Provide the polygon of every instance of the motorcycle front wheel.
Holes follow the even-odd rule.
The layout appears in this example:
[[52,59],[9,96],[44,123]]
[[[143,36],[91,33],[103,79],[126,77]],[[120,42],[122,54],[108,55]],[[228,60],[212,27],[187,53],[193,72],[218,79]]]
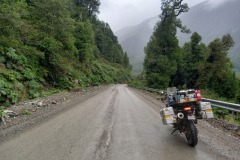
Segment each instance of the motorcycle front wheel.
[[198,132],[196,126],[195,126],[193,121],[187,121],[185,125],[187,126],[185,126],[186,128],[186,132],[185,134],[189,145],[193,147],[195,147],[197,145],[198,141]]

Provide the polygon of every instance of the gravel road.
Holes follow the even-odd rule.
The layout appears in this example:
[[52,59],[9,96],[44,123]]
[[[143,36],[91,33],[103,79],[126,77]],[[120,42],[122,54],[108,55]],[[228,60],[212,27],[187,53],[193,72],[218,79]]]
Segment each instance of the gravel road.
[[[213,127],[205,121],[201,121],[197,126],[199,133],[199,144],[194,148],[188,146],[184,135],[177,133],[171,135],[172,127],[162,125],[159,113],[159,111],[163,104],[155,98],[150,96],[135,89],[128,88],[126,85],[115,85],[105,89],[99,93],[80,101],[75,97],[64,105],[70,107],[35,126],[30,128],[19,134],[13,135],[6,141],[0,142],[0,159],[4,160],[96,160],[156,160],[165,159],[169,160],[174,159],[182,160],[235,159],[239,159],[240,155],[240,140]],[[80,95],[79,99],[82,99]]]

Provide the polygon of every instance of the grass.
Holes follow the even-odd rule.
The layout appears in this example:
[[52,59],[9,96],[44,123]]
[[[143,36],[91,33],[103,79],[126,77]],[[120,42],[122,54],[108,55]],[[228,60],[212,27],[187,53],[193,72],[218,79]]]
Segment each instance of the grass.
[[230,114],[229,116],[228,114],[224,120],[232,124],[236,125],[240,125],[240,121],[238,117],[240,117],[240,115],[232,115]]
[[64,90],[56,89],[57,88],[53,88],[51,89],[50,89],[46,91],[45,91],[42,93],[42,97],[47,97],[54,94],[62,92],[64,92]]
[[206,90],[201,90],[202,97],[206,98],[211,99],[222,101],[233,103],[237,103],[235,101],[235,99],[230,99],[223,97],[221,97],[212,91]]

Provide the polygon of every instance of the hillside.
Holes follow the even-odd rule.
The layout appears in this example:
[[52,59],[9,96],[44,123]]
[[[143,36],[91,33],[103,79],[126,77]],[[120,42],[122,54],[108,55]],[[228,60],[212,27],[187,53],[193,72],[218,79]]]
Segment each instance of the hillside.
[[[240,5],[240,1],[234,0],[231,1],[228,1],[221,5],[214,8],[210,7],[208,2],[206,1],[198,5],[191,8],[189,12],[182,15],[181,18],[184,24],[190,28],[192,32],[197,32],[202,36],[203,42],[207,44],[211,41],[218,37],[220,37],[225,34],[227,33],[231,34],[235,42],[235,46],[230,50],[229,56],[233,62],[236,70],[240,73],[240,63],[239,65],[240,57],[240,27],[239,29],[240,23],[240,9],[239,11]],[[183,42],[189,41],[189,36],[185,34],[180,34],[178,35],[180,42],[180,44],[183,44]]]
[[140,72],[142,69],[142,64],[144,57],[144,51],[143,53],[144,48],[148,41],[153,31],[152,29],[156,22],[155,20],[151,18],[144,21],[140,24],[136,26],[128,27],[124,28],[120,30],[115,33],[117,36],[119,40],[119,41],[123,48],[128,54],[130,61],[133,66],[133,71],[136,72]]
[[129,63],[128,55],[124,52],[116,37],[108,24],[98,19],[97,15],[100,2],[99,0],[94,0],[94,4],[90,5],[91,1],[53,0],[17,1],[11,1],[5,0],[0,2],[0,97],[0,115],[2,109],[8,105],[26,99],[42,96],[50,89],[66,89],[70,90],[88,86],[94,86],[102,84],[126,82],[129,78],[130,71],[131,67]]
[[[192,32],[196,31],[202,36],[203,42],[207,44],[214,39],[228,33],[232,35],[235,42],[235,46],[231,50],[229,56],[233,62],[236,70],[240,73],[240,66],[238,62],[240,61],[240,55],[239,51],[240,47],[240,16],[239,18],[240,12],[240,1],[235,0],[233,1],[228,1],[223,5],[217,6],[214,8],[206,1],[191,8],[190,8],[189,12],[183,14],[179,17],[183,22]],[[122,29],[116,32],[120,42],[125,50],[128,52],[131,63],[132,62],[134,71],[138,71],[142,66],[143,61],[144,57],[144,51],[143,49],[146,45],[153,31],[154,25],[158,20],[158,17],[154,17],[144,21],[139,25]],[[190,35],[182,34],[177,34],[181,45],[189,40]]]

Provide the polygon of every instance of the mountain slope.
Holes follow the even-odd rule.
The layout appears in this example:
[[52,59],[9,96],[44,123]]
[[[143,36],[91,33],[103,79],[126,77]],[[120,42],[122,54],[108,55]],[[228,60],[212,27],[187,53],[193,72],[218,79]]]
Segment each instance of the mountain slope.
[[[239,16],[240,12],[239,7],[240,9],[240,1],[235,0],[233,1],[228,1],[223,4],[223,5],[212,8],[209,3],[210,2],[206,1],[192,8],[191,8],[189,12],[182,15],[181,19],[186,26],[191,29],[192,32],[197,32],[202,36],[203,42],[207,44],[216,38],[228,33],[231,34],[235,42],[235,46],[230,50],[229,56],[233,62],[236,70],[240,71],[240,66],[238,62],[240,61],[240,27],[239,29],[240,23],[240,18]],[[178,34],[179,39],[181,44],[189,40],[190,35],[182,34]]]
[[[236,70],[240,73],[240,66],[238,62],[240,61],[240,24],[240,1],[234,0],[227,1],[222,5],[214,7],[207,1],[190,8],[189,12],[184,14],[179,17],[187,27],[193,32],[198,32],[202,36],[203,42],[207,44],[211,41],[218,37],[220,38],[223,35],[229,33],[231,34],[235,42],[235,46],[231,50],[229,56],[233,62]],[[160,18],[155,17],[148,19],[136,26],[122,29],[116,32],[116,34],[125,51],[127,51],[129,55],[130,60],[133,65],[134,71],[139,71],[142,65],[144,57],[144,51],[143,49],[146,45],[153,31],[154,25],[158,20]],[[181,45],[189,40],[190,35],[179,33],[178,36]]]
[[115,33],[118,37],[120,43],[124,49],[128,54],[130,60],[133,66],[133,71],[136,72],[140,72],[142,69],[142,65],[144,57],[144,48],[149,40],[150,36],[152,35],[153,29],[154,26],[157,20],[157,18],[152,18],[148,19],[139,24],[140,25],[130,27],[126,27],[120,30]]
[[86,1],[46,0],[24,1],[11,1],[5,0],[0,2],[0,97],[0,117],[2,114],[3,108],[11,104],[30,98],[35,98],[44,95],[46,90],[58,88],[63,89],[79,89],[82,87],[111,83],[126,82],[129,78],[131,68],[128,57],[118,42],[109,25],[96,17],[97,10],[100,4],[99,0],[94,0],[94,12],[89,5],[90,1]]

